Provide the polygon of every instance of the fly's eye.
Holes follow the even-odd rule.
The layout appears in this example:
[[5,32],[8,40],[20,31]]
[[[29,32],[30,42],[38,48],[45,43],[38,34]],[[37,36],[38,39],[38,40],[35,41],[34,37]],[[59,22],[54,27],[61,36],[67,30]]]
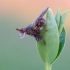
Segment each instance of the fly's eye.
[[24,38],[26,34],[27,33],[21,33],[20,31],[19,36],[20,38]]

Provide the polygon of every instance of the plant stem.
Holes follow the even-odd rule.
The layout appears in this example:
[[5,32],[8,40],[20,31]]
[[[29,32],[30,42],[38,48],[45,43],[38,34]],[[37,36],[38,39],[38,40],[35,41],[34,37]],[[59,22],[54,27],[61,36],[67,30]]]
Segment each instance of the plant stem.
[[52,64],[45,64],[45,70],[52,70]]

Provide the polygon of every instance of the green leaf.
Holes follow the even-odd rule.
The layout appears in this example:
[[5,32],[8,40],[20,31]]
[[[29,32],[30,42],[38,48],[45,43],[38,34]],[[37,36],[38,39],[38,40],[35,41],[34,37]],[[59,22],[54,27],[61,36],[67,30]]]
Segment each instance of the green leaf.
[[[58,54],[56,58],[59,56],[65,44],[66,35],[65,28],[63,26],[64,22],[66,18],[66,16],[68,12],[67,10],[66,12],[62,14],[62,15],[61,17],[60,15],[59,8],[57,11],[56,17],[55,15],[56,19],[55,17],[57,25],[59,24],[58,29],[58,31],[61,33],[59,35],[59,49]],[[60,16],[60,19],[59,21],[58,17]],[[60,30],[61,28],[62,31],[60,32]],[[58,20],[58,21],[57,22],[57,20]],[[59,22],[60,23],[58,23],[58,22]]]
[[60,23],[58,28],[59,32],[59,34],[61,34],[61,30],[62,31],[65,20],[68,13],[68,11],[65,11],[60,18]]
[[60,9],[58,9],[56,13],[55,19],[57,23],[58,28],[59,27],[60,19]]
[[49,8],[47,12],[46,17],[47,21],[46,19],[46,25],[41,29],[43,30],[47,30],[47,32],[41,32],[41,35],[44,39],[46,43],[46,46],[42,40],[38,41],[37,44],[38,50],[41,57],[44,62],[50,64],[53,62],[56,57],[58,53],[59,45],[59,38],[58,29],[55,18],[51,9]]
[[59,50],[57,56],[54,61],[57,59],[57,58],[61,53],[65,44],[66,38],[66,32],[64,26],[63,28],[59,38]]
[[59,56],[65,44],[66,36],[66,32],[64,26],[60,35],[60,36],[59,40],[60,38],[59,42],[60,44],[59,45],[59,49],[57,57]]

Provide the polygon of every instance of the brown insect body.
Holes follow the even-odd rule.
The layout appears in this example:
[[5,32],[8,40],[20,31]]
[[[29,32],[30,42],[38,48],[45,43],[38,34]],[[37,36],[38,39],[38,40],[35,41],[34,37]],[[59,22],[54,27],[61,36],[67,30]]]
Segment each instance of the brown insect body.
[[[44,26],[46,24],[46,20],[43,18],[42,18],[45,14],[48,9],[48,8],[44,10],[40,15],[34,22],[34,23],[31,24],[25,28],[18,29],[17,27],[16,31],[17,30],[22,34],[24,34],[24,33],[29,35],[35,37],[36,41],[43,40],[45,44],[45,42],[43,38],[40,34],[41,32],[40,28]],[[46,31],[45,29],[44,31]],[[22,36],[24,35],[20,35]]]
[[43,37],[40,35],[41,31],[40,28],[45,25],[46,22],[44,18],[41,18],[36,24],[34,27],[33,24],[29,25],[26,29],[26,34],[30,35],[35,37],[36,41],[39,41],[41,39],[42,41]]

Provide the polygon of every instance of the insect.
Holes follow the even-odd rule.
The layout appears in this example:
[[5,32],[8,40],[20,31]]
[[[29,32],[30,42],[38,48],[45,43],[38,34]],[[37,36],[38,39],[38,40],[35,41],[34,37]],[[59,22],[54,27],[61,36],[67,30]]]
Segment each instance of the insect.
[[[49,7],[45,9],[37,18],[34,22],[25,28],[21,28],[21,29],[16,28],[17,31],[19,31],[19,36],[20,38],[24,38],[26,34],[31,36],[35,37],[35,38],[38,43],[39,40],[43,40],[44,44],[46,44],[44,39],[43,38],[40,34],[41,32],[41,27],[43,27],[46,23],[46,21],[43,17],[47,11]],[[47,32],[46,31],[48,30],[42,30],[43,31]]]

